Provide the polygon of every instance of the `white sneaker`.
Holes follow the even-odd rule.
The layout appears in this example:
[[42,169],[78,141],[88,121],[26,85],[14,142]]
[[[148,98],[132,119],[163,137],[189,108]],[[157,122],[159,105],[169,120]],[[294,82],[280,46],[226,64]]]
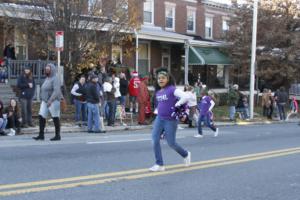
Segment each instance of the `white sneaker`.
[[178,130],[183,130],[184,128],[178,125]]
[[214,137],[217,137],[219,133],[219,128],[216,128],[216,131],[214,133]]
[[149,171],[154,172],[156,172],[165,171],[165,167],[163,166],[161,166],[156,164],[150,168],[149,167]]
[[191,162],[191,152],[188,151],[188,154],[186,158],[184,158],[184,164],[186,167],[190,166]]
[[15,136],[15,130],[11,128],[9,133],[6,135],[11,136]]
[[194,137],[197,138],[203,138],[203,135],[197,134],[195,134]]

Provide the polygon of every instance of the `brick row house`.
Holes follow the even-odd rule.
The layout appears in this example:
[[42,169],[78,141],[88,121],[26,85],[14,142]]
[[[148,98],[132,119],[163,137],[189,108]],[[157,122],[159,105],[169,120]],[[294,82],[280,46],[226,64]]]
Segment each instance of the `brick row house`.
[[[142,75],[151,74],[159,67],[166,67],[172,72],[178,84],[183,84],[188,82],[192,84],[199,78],[211,88],[221,88],[228,87],[229,81],[229,69],[231,65],[229,58],[219,49],[226,48],[226,42],[222,41],[223,33],[229,29],[227,22],[232,14],[232,10],[227,4],[220,4],[204,0],[145,0],[141,2],[139,12],[141,23],[141,27],[127,34],[132,34],[134,38],[132,45],[136,47],[136,51],[130,57],[124,55],[128,46],[120,46],[116,44],[111,44],[109,56],[111,60],[120,62],[122,66],[129,66],[133,68]],[[26,4],[18,4],[0,3],[0,45],[3,49],[8,41],[12,41],[16,51],[16,57],[20,60],[46,59],[50,56],[41,58],[34,50],[27,41],[31,34],[23,31],[16,26],[10,25],[9,27],[1,20],[1,16],[27,19],[32,21],[34,16],[26,16],[26,9],[22,8],[33,9],[27,6],[25,1],[19,1]],[[17,8],[18,14],[5,13],[11,5]],[[85,9],[89,9],[89,5],[95,2],[95,0],[87,0]],[[106,9],[105,5],[102,1],[102,10]],[[116,0],[113,5],[118,5]]]

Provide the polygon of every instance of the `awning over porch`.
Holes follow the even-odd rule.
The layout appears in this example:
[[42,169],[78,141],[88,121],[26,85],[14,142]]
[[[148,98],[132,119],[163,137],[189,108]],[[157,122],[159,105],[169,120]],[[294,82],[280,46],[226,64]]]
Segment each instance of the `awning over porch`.
[[232,63],[228,56],[221,52],[221,51],[214,47],[196,47],[190,46],[189,55],[189,65],[231,65]]

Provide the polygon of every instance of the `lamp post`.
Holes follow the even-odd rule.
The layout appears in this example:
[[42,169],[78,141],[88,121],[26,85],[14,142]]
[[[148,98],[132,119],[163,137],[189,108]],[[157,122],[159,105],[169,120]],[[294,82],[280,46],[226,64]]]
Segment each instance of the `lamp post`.
[[254,0],[253,13],[253,20],[252,39],[252,48],[251,61],[250,80],[250,102],[250,119],[253,119],[254,107],[254,94],[255,76],[255,67],[256,53],[257,27],[257,17],[258,13],[257,9],[258,5],[258,0]]

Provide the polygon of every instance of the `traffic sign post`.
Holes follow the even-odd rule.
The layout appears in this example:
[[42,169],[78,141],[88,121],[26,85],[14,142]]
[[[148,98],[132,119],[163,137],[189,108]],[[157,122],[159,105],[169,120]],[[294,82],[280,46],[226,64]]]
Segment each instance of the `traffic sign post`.
[[56,42],[55,42],[58,55],[57,58],[58,73],[59,79],[61,83],[62,86],[63,84],[63,71],[60,65],[61,58],[60,57],[60,52],[63,51],[64,43],[64,32],[62,31],[56,31]]

